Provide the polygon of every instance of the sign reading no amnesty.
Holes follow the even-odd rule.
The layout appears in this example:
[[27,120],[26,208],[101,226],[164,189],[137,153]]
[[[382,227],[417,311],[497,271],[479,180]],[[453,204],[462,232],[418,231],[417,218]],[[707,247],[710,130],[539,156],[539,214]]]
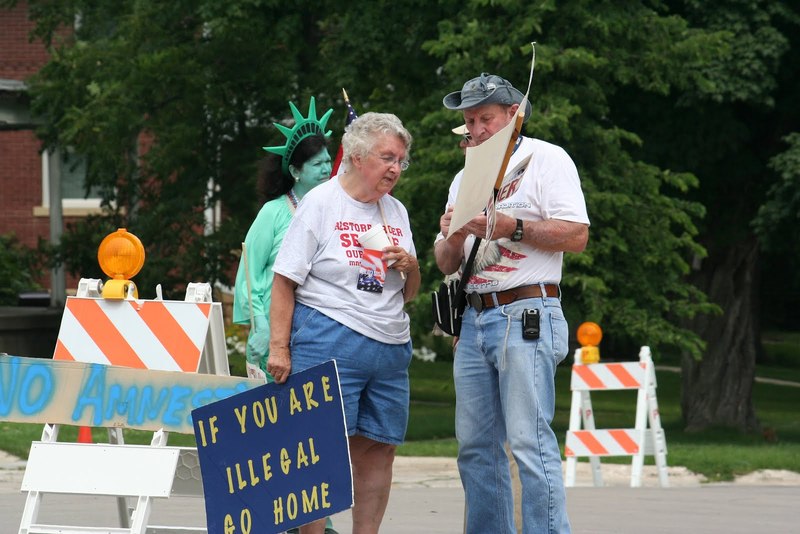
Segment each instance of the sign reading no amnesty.
[[204,488],[208,533],[277,533],[336,513],[352,506],[353,493],[348,444],[341,396],[335,362],[331,361],[294,374],[283,384],[267,384],[194,410],[192,415]]

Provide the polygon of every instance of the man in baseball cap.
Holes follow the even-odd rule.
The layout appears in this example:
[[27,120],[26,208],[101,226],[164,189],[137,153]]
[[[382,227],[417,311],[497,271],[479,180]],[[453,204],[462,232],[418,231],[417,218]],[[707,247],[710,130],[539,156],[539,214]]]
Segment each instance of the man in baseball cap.
[[[456,433],[459,443],[458,464],[466,500],[466,534],[516,533],[509,462],[504,449],[507,442],[517,462],[522,490],[522,533],[570,533],[559,446],[551,425],[555,407],[555,369],[568,353],[568,326],[561,307],[561,284],[563,252],[581,253],[587,244],[589,221],[577,169],[569,156],[560,146],[520,135],[508,163],[506,174],[496,196],[496,218],[491,228],[486,215],[480,214],[449,236],[452,212],[463,177],[463,170],[453,180],[434,249],[437,265],[446,276],[461,271],[477,237],[482,238],[470,278],[466,282],[467,301],[455,350],[454,375],[456,390]],[[482,73],[442,99],[446,108],[462,112],[466,134],[478,146],[513,121],[525,96],[501,76]],[[530,116],[531,105],[527,101],[525,120]]]

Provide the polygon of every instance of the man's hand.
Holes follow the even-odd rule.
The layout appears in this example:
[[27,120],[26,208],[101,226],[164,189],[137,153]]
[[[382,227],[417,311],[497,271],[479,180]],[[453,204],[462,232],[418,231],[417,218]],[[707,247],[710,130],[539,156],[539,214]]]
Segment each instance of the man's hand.
[[486,236],[487,230],[488,217],[483,214],[478,215],[465,224],[462,229],[468,234],[474,235],[483,239],[494,240],[510,237],[516,228],[516,219],[507,215],[505,215],[497,212],[493,232],[491,236]]
[[444,237],[448,237],[450,224],[452,219],[453,206],[448,206],[445,213],[440,217],[440,230]]

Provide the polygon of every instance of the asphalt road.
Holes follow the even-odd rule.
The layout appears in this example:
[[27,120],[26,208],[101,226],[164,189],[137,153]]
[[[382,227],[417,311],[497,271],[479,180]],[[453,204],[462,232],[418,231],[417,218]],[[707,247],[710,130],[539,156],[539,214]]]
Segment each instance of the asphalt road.
[[[656,474],[645,472],[642,488],[628,488],[628,466],[603,466],[606,487],[598,488],[588,486],[592,477],[579,470],[577,483],[585,485],[567,489],[568,507],[574,532],[595,534],[658,533],[676,533],[695,532],[737,534],[798,532],[798,505],[800,501],[800,475],[792,474],[752,477],[744,482],[725,484],[703,484],[698,477],[679,468],[670,468],[670,488],[658,488]],[[381,534],[458,534],[463,532],[463,496],[453,459],[398,458],[390,503],[381,528]],[[44,496],[38,519],[47,523],[114,527],[118,525],[117,498],[49,494]],[[17,534],[26,496],[20,490],[25,462],[0,459],[0,534]],[[149,525],[203,526],[205,515],[202,498],[173,498],[156,501]],[[341,534],[350,533],[351,523],[349,511],[334,515],[334,525]]]

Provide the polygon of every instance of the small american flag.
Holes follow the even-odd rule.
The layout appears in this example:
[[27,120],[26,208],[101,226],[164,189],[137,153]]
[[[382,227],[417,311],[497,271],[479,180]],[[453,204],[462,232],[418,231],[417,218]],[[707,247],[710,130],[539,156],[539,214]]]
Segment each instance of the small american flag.
[[[357,118],[357,115],[349,100],[348,96],[345,90],[343,89],[344,100],[347,108],[347,114],[345,124],[345,128],[352,123],[351,122]],[[343,149],[341,145],[340,145],[336,156],[332,170],[331,177],[336,176],[338,173],[341,162],[343,155]]]

